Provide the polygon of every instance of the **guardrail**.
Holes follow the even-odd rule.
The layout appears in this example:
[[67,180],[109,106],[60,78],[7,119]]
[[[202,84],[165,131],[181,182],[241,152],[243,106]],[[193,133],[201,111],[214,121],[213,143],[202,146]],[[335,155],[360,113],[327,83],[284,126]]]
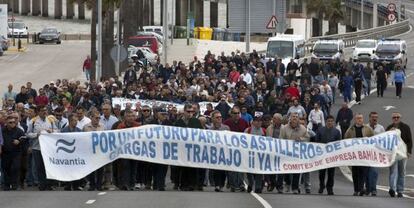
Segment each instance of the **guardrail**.
[[350,47],[355,46],[358,40],[365,39],[379,39],[393,36],[401,34],[410,30],[410,24],[409,20],[405,20],[395,24],[387,25],[369,29],[349,33],[324,36],[313,37],[309,39],[305,45],[305,51],[308,55],[315,42],[320,39],[341,39],[344,41],[345,47]]

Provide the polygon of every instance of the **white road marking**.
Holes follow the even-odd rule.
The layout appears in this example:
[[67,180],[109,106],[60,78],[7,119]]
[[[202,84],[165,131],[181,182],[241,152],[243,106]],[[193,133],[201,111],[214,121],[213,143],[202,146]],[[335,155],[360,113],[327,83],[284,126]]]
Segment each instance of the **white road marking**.
[[414,174],[408,174],[410,175],[406,175],[406,177],[413,177],[414,179]]
[[[260,196],[252,191],[250,194],[257,200],[261,203],[264,208],[272,208],[272,206],[265,200]],[[243,182],[246,190],[247,190],[248,185],[247,184],[244,180]]]
[[97,200],[89,200],[84,204],[92,204]]
[[397,107],[393,106],[383,106],[383,108],[387,111],[389,111],[390,109],[394,109]]
[[98,196],[101,196],[106,194],[106,192],[102,192],[98,193]]
[[[385,186],[383,186],[377,185],[377,189],[387,192],[389,191],[389,188]],[[414,199],[414,197],[409,196],[405,194],[403,194],[404,199],[405,198]]]
[[257,194],[253,192],[249,193],[254,197],[261,203],[264,208],[272,208],[272,206],[265,200]]

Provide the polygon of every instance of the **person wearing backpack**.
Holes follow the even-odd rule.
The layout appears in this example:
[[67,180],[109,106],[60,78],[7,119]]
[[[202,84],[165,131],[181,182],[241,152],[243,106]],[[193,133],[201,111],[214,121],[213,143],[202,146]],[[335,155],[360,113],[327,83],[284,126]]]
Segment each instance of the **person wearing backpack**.
[[[254,192],[257,193],[262,193],[263,185],[263,174],[261,174],[247,173],[248,187],[247,192],[252,192],[253,188],[253,184],[255,187]],[[261,136],[266,136],[266,129],[262,127],[262,117],[260,116],[255,116],[253,119],[251,127],[248,127],[245,131],[245,133]]]

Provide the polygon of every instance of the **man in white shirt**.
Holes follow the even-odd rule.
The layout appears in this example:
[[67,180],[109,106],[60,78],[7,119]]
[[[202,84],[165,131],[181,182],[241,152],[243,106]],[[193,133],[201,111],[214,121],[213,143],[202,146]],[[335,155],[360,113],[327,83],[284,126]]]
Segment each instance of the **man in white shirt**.
[[[378,168],[373,167],[369,167],[368,172],[366,188],[367,192],[365,193],[370,194],[373,196],[375,196],[377,195],[376,184],[377,186],[378,172]],[[374,131],[374,135],[376,135],[385,132],[385,128],[380,124],[378,124],[378,117],[379,117],[377,112],[371,112],[369,115],[369,125]]]
[[79,121],[78,122],[76,127],[80,129],[83,129],[85,125],[90,123],[92,121],[87,117],[85,115],[85,109],[83,107],[79,106],[76,109],[76,114],[78,118]]
[[294,113],[292,112],[298,113],[300,119],[301,118],[306,118],[306,112],[304,108],[299,104],[299,100],[298,99],[294,99],[293,102],[293,106],[290,107],[287,113],[287,117],[288,116],[292,113]]
[[102,114],[100,120],[100,121],[104,126],[104,130],[111,130],[113,125],[117,122],[118,122],[118,120],[115,116],[111,115],[112,108],[110,104],[106,104],[102,105]]
[[251,85],[253,81],[251,74],[249,73],[247,69],[244,69],[243,73],[240,77],[241,80],[247,83],[247,85]]
[[314,109],[310,111],[308,120],[312,125],[312,129],[315,133],[316,132],[319,126],[325,126],[325,122],[324,115],[323,111],[320,108],[319,102],[314,104]]

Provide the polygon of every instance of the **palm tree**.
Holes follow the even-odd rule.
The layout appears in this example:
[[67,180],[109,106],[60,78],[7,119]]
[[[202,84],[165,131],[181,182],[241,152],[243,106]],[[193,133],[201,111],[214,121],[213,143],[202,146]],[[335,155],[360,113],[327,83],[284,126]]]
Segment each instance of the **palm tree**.
[[338,31],[338,23],[345,17],[341,8],[341,0],[307,0],[307,14],[313,14],[315,23],[313,25],[313,36],[322,36],[322,21],[325,20],[329,21],[329,29],[328,34],[336,34]]
[[325,0],[307,0],[306,5],[307,10],[307,14],[313,16],[312,21],[312,36],[321,36],[322,34],[322,22],[326,9]]
[[330,4],[328,8],[330,8],[326,11],[325,18],[325,19],[329,21],[329,29],[328,34],[337,34],[338,32],[338,23],[340,23],[344,18],[344,13],[342,9],[341,8],[341,0],[330,0],[329,2]]

